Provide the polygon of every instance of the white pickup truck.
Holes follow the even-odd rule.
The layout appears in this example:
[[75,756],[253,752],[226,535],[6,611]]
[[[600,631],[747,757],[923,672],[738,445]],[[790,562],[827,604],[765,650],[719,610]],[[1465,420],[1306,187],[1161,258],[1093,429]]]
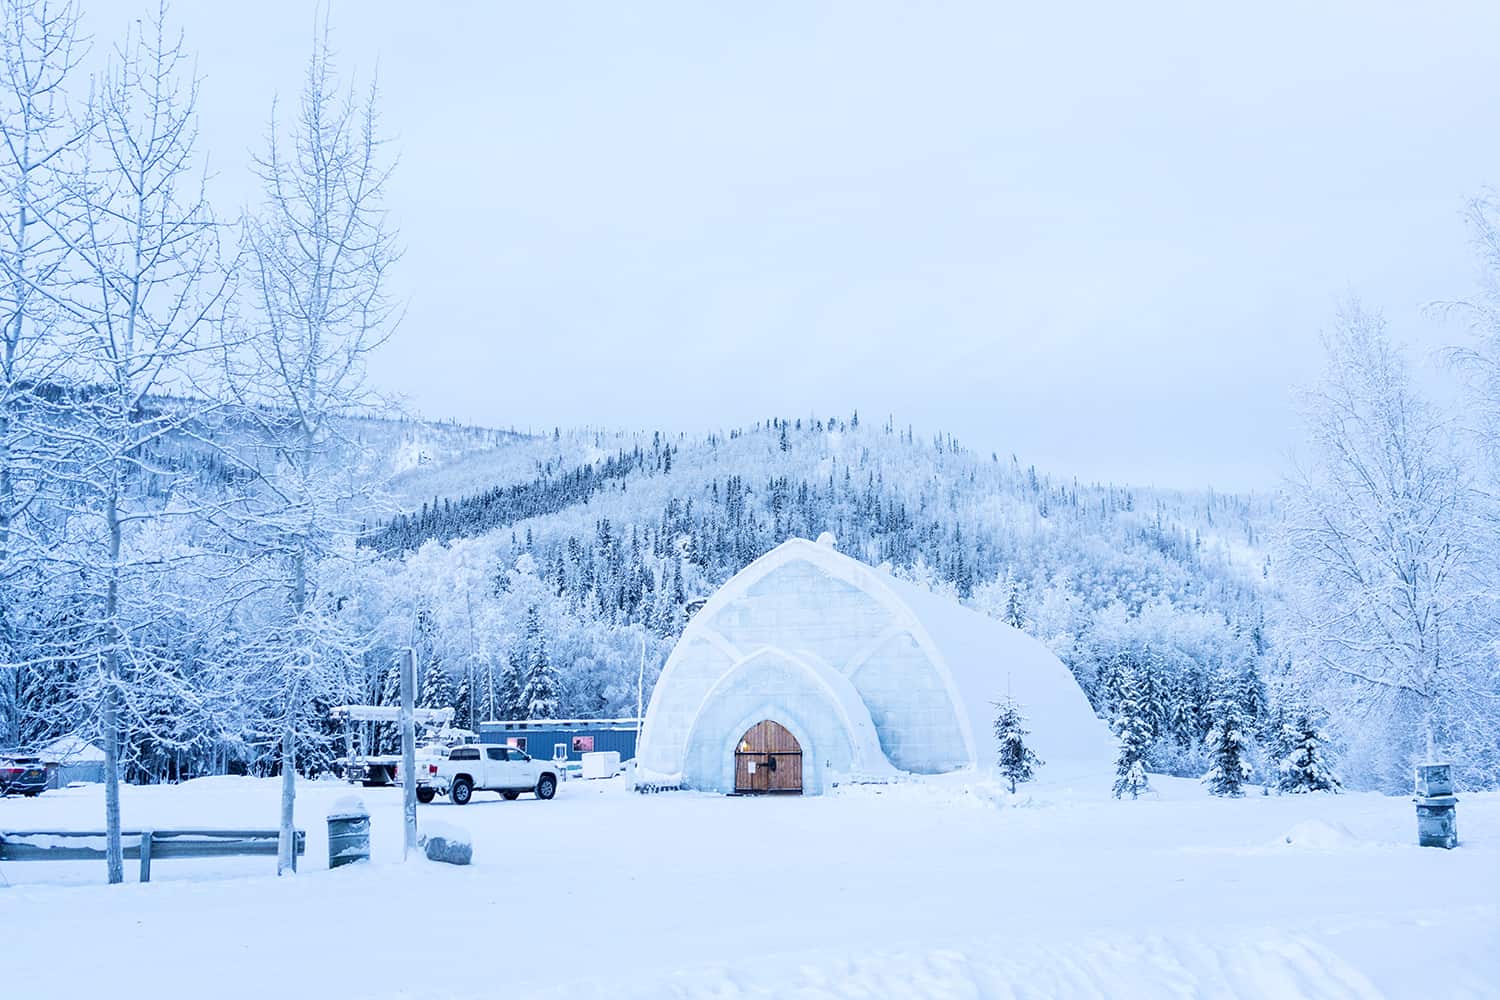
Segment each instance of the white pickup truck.
[[536,760],[515,747],[471,744],[452,748],[444,761],[429,762],[418,770],[416,795],[421,803],[430,803],[438,794],[446,794],[455,805],[466,805],[475,791],[496,791],[509,801],[524,792],[534,792],[538,799],[551,799],[555,794],[559,777],[554,762]]

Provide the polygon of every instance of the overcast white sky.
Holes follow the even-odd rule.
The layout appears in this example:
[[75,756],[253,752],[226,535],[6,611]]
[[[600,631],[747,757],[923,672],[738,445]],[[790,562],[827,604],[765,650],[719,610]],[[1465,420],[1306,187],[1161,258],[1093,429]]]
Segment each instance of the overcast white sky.
[[[1462,335],[1421,318],[1423,302],[1467,293],[1474,278],[1462,202],[1500,177],[1500,4],[1391,2],[1218,4],[780,3],[425,3],[341,0],[332,11],[343,66],[364,76],[379,63],[387,128],[399,138],[402,163],[390,196],[408,251],[396,281],[410,307],[404,329],[375,365],[375,377],[424,415],[523,428],[579,423],[708,430],[772,416],[862,410],[1083,477],[1238,489],[1273,484],[1295,435],[1289,390],[1317,370],[1319,331],[1347,292],[1386,310],[1402,336],[1424,352]],[[275,93],[293,96],[312,36],[312,5],[298,0],[181,0],[173,13],[201,58],[203,141],[214,153],[218,194],[232,205],[253,196],[245,166]],[[87,0],[97,42],[112,38],[139,6],[119,0]]]

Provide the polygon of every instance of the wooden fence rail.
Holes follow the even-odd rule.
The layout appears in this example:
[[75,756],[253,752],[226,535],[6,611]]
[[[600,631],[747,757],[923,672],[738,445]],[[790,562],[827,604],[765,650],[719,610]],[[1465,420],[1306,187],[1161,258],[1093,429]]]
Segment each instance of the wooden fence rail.
[[[125,859],[140,859],[140,882],[149,882],[151,864],[154,859],[204,858],[235,856],[275,856],[278,852],[278,830],[206,830],[168,829],[120,831]],[[103,860],[105,856],[105,833],[101,831],[53,830],[29,830],[25,831],[0,831],[0,861],[38,861]],[[295,832],[295,847],[292,860],[295,872],[297,856],[305,853],[305,831]]]

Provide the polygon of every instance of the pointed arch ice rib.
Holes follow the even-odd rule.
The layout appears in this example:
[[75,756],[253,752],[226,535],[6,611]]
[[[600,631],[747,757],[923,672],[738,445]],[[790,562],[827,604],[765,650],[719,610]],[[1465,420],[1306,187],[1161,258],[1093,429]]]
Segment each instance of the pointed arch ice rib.
[[743,658],[712,687],[698,705],[685,742],[681,784],[703,790],[733,791],[734,784],[734,747],[746,729],[765,718],[776,722],[791,732],[801,745],[804,757],[803,779],[806,790],[815,793],[840,776],[857,775],[863,778],[886,778],[895,773],[881,749],[876,727],[860,697],[848,680],[823,662],[767,646]]

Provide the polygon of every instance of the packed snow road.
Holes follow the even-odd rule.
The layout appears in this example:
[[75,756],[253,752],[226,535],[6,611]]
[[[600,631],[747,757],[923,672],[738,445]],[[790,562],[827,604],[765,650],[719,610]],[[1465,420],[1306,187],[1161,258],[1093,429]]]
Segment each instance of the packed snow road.
[[[0,920],[7,942],[0,994],[8,998],[265,997],[436,998],[489,995],[561,997],[1500,997],[1500,794],[1462,797],[1459,850],[1416,848],[1411,801],[1370,795],[1212,799],[1193,783],[1154,779],[1162,791],[1136,803],[1043,783],[1016,804],[998,792],[937,785],[847,789],[821,798],[740,799],[679,793],[637,797],[616,782],[567,782],[551,803],[479,795],[465,808],[436,803],[418,812],[472,833],[476,864],[466,869],[415,861],[400,865],[400,791],[364,790],[374,823],[374,863],[326,871],[326,811],[348,788],[337,783],[304,783],[297,806],[309,846],[300,876],[277,880],[271,858],[161,862],[148,885],[103,886],[102,863],[0,864]],[[275,821],[275,781],[219,777],[170,786],[123,789],[126,826],[269,826]],[[0,828],[97,828],[103,813],[99,788],[77,788],[0,802]]]

